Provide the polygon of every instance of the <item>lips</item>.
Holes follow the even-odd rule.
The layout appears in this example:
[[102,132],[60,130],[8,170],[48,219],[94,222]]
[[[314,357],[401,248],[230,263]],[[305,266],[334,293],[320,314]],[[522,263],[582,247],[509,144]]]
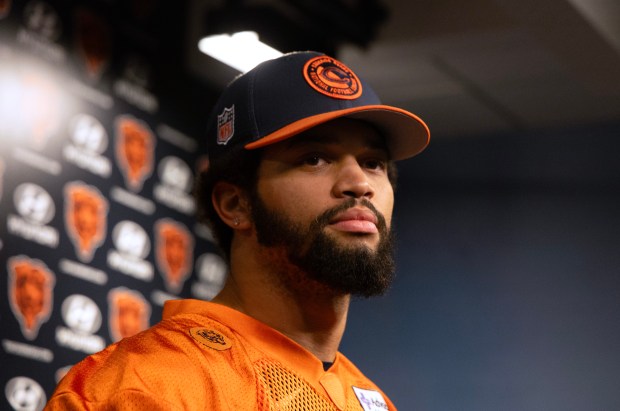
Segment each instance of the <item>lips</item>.
[[377,222],[377,217],[370,210],[357,208],[352,208],[336,215],[329,223],[330,226],[340,231],[356,233],[378,233]]

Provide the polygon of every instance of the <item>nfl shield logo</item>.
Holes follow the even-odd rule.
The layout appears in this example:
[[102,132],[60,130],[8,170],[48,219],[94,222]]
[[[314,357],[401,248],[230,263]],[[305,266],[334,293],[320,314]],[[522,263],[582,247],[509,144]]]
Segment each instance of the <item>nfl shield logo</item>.
[[223,112],[218,115],[217,142],[217,144],[226,145],[233,136],[234,132],[234,105],[230,108],[224,108]]

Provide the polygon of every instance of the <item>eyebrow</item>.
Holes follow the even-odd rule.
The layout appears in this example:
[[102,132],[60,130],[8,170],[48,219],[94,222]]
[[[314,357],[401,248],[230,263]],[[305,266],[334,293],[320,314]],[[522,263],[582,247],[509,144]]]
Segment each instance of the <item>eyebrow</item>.
[[[342,139],[337,136],[321,133],[307,133],[307,132],[288,139],[286,146],[287,149],[302,148],[305,146],[316,144],[329,145],[334,145],[343,144]],[[383,139],[375,138],[360,138],[366,148],[374,150],[388,151],[387,147]]]

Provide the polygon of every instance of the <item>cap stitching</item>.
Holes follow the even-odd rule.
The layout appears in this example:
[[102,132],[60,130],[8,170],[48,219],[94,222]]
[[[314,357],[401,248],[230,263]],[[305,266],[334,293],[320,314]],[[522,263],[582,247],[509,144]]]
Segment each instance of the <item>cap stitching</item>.
[[260,136],[255,111],[254,87],[255,81],[256,76],[254,71],[249,73],[250,76],[248,84],[248,108],[250,116],[250,121],[252,128],[252,142],[261,137]]

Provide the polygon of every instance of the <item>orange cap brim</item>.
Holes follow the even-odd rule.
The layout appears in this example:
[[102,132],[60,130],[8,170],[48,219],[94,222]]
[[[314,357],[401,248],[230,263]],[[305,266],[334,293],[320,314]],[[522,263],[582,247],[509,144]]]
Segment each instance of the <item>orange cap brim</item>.
[[363,106],[327,112],[305,118],[289,124],[275,131],[256,141],[247,144],[243,147],[250,150],[267,146],[290,138],[302,132],[331,120],[344,117],[364,120],[375,126],[384,135],[390,156],[392,160],[401,160],[415,156],[424,150],[430,141],[430,131],[427,125],[416,115],[400,108],[384,105],[368,105]]

